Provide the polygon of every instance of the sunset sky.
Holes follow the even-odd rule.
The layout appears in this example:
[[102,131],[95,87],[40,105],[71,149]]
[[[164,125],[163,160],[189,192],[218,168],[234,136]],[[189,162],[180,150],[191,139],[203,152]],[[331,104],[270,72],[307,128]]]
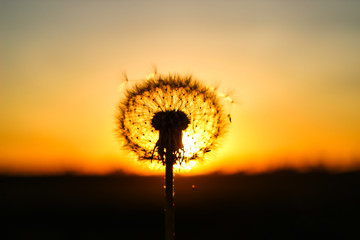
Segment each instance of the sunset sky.
[[259,172],[284,167],[306,168],[319,165],[335,170],[348,170],[360,164],[360,1],[317,1],[144,1],[26,0],[0,0],[0,173],[29,174],[49,174],[67,172],[102,174],[117,171],[140,174],[155,174],[160,173],[137,163],[133,156],[120,148],[121,144],[114,133],[116,108],[123,95],[119,90],[125,71],[131,84],[144,78],[153,71],[155,64],[160,73],[189,74],[211,86],[219,86],[219,91],[230,95],[236,103],[231,110],[232,122],[220,147],[207,162],[191,170],[193,174],[215,172]]

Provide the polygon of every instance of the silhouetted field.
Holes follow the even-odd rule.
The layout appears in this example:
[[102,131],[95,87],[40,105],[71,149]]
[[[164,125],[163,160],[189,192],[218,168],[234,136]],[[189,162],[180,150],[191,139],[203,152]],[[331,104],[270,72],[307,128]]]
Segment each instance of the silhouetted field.
[[[175,176],[176,232],[176,239],[307,239],[315,237],[323,239],[360,239],[360,172],[333,174],[321,171],[298,173],[291,171],[280,171],[271,173],[251,176],[241,174],[231,175],[211,175],[191,177]],[[163,177],[146,177],[119,175],[97,177],[93,176],[16,177],[0,176],[0,212],[2,221],[0,239],[163,239],[164,224],[163,217]],[[193,183],[197,187],[192,190]]]

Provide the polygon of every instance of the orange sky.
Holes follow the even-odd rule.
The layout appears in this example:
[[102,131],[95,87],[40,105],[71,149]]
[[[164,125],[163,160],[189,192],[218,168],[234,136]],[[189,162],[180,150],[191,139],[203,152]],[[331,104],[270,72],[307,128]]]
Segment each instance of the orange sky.
[[299,2],[271,1],[182,1],[178,3],[162,1],[106,1],[24,1],[0,1],[0,107],[0,173],[35,173],[48,174],[70,171],[82,173],[105,173],[121,170],[131,173],[145,174],[160,173],[137,163],[132,156],[120,149],[120,144],[114,135],[116,106],[122,96],[118,89],[122,81],[122,74],[125,70],[130,80],[139,80],[152,73],[154,63],[161,73],[191,74],[210,85],[219,85],[222,92],[229,92],[237,104],[232,109],[232,124],[218,151],[212,155],[210,160],[192,170],[194,174],[211,172],[262,171],[288,166],[300,169],[318,165],[340,170],[360,165],[360,49],[359,4],[355,1],[303,1]]

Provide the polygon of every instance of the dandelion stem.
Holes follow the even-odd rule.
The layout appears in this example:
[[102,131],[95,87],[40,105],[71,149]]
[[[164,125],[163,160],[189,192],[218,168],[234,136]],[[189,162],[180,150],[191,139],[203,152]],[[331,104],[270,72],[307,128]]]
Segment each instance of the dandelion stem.
[[166,164],[165,181],[165,239],[168,240],[174,240],[175,233],[174,224],[174,193],[173,172],[173,166],[175,162],[175,157],[173,153],[169,152],[170,153],[166,153],[166,159],[165,166]]

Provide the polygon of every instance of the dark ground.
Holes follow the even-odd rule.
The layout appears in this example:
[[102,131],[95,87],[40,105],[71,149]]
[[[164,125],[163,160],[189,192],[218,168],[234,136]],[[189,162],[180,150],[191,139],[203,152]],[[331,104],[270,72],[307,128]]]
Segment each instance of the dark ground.
[[[306,173],[298,173],[290,171],[280,171],[278,172],[249,176],[241,174],[233,175],[213,175],[190,177],[175,177],[176,239],[308,239],[316,237],[322,239],[360,239],[360,172],[352,172],[337,174],[332,174],[322,171],[317,171]],[[68,176],[50,177],[0,177],[0,216],[2,220],[0,239],[163,239],[164,226],[163,221],[163,178],[115,175],[101,177],[91,176]],[[192,190],[192,184],[196,185],[195,191]]]

